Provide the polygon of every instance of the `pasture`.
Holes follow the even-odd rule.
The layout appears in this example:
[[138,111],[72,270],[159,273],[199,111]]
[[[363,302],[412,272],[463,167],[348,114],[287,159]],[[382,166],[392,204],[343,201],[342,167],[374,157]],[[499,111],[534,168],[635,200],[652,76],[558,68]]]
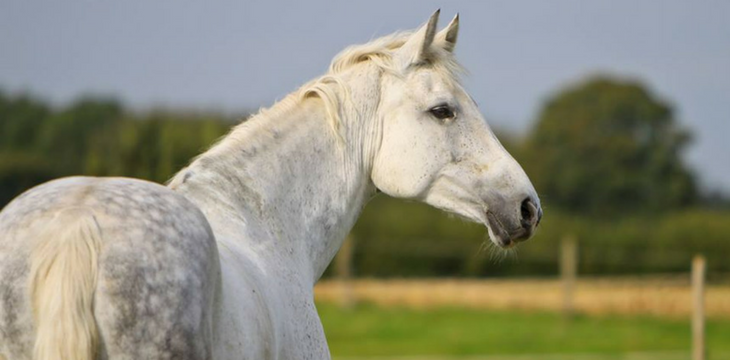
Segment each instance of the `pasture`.
[[[690,332],[689,319],[670,319],[639,315],[579,315],[568,321],[557,312],[475,309],[444,306],[419,309],[401,306],[384,306],[365,302],[347,310],[329,301],[319,301],[318,308],[334,360],[376,359],[385,360],[449,360],[453,359],[488,360],[556,360],[611,360],[624,359],[661,360],[688,359],[690,352]],[[730,359],[730,320],[710,318],[707,327],[707,343],[709,359]]]

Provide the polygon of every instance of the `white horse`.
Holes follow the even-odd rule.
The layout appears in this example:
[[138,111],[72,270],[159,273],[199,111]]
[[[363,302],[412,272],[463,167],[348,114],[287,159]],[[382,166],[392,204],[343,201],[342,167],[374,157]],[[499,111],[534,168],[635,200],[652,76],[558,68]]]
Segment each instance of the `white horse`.
[[347,49],[335,58],[328,73],[236,127],[230,134],[176,175],[166,187],[135,179],[75,177],[48,182],[19,196],[0,213],[0,359],[327,359],[330,355],[313,299],[313,286],[337,251],[365,204],[378,190],[395,197],[419,200],[487,226],[492,242],[506,248],[531,236],[541,217],[540,203],[526,174],[500,144],[457,79],[460,70],[452,53],[457,39],[458,17],[436,34],[438,12],[417,32],[395,34]]

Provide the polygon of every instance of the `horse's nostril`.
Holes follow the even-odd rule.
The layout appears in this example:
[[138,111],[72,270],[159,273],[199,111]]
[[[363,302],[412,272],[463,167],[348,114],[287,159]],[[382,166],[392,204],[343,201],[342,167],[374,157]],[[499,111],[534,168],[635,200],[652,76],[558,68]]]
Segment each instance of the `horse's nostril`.
[[522,229],[516,233],[515,241],[521,242],[529,239],[533,234],[541,215],[541,210],[538,209],[531,197],[527,197],[522,202],[520,208],[520,213],[521,217],[520,222]]
[[538,212],[536,207],[528,196],[521,204],[521,215],[523,223],[525,222],[531,226],[536,220],[535,218]]
[[522,219],[529,219],[530,214],[529,213],[529,209],[527,205],[526,206],[526,201],[523,201],[522,205],[521,206],[521,213]]

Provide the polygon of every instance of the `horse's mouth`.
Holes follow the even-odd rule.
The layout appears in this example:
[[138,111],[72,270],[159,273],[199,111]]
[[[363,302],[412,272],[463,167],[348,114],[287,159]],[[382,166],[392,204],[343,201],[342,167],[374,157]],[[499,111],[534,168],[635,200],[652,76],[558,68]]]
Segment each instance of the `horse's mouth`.
[[510,231],[505,227],[503,223],[496,214],[488,210],[486,213],[488,231],[492,242],[503,249],[508,249],[517,245],[517,243],[524,241],[530,238],[532,234],[531,229],[523,227]]
[[515,245],[511,239],[503,224],[493,212],[487,210],[486,214],[487,220],[487,225],[490,237],[493,243],[502,248],[509,248]]

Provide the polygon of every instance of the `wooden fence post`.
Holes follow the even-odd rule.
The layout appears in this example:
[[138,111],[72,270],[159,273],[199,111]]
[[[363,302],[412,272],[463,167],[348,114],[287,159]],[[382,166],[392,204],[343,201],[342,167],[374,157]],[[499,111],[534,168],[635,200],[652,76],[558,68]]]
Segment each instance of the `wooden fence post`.
[[347,308],[351,308],[355,303],[353,285],[351,281],[352,271],[353,243],[352,235],[348,235],[341,247],[335,258],[335,268],[336,278],[339,284],[340,294],[340,306]]
[[575,237],[571,236],[567,236],[562,239],[561,246],[560,269],[560,273],[563,286],[563,314],[565,318],[571,318],[574,313],[574,298],[575,286],[577,275],[578,256],[577,255],[577,243]]
[[691,276],[692,282],[692,296],[693,300],[692,323],[692,360],[705,360],[706,356],[705,341],[704,286],[706,267],[706,263],[705,258],[701,255],[697,255],[693,258],[692,265],[692,272]]

